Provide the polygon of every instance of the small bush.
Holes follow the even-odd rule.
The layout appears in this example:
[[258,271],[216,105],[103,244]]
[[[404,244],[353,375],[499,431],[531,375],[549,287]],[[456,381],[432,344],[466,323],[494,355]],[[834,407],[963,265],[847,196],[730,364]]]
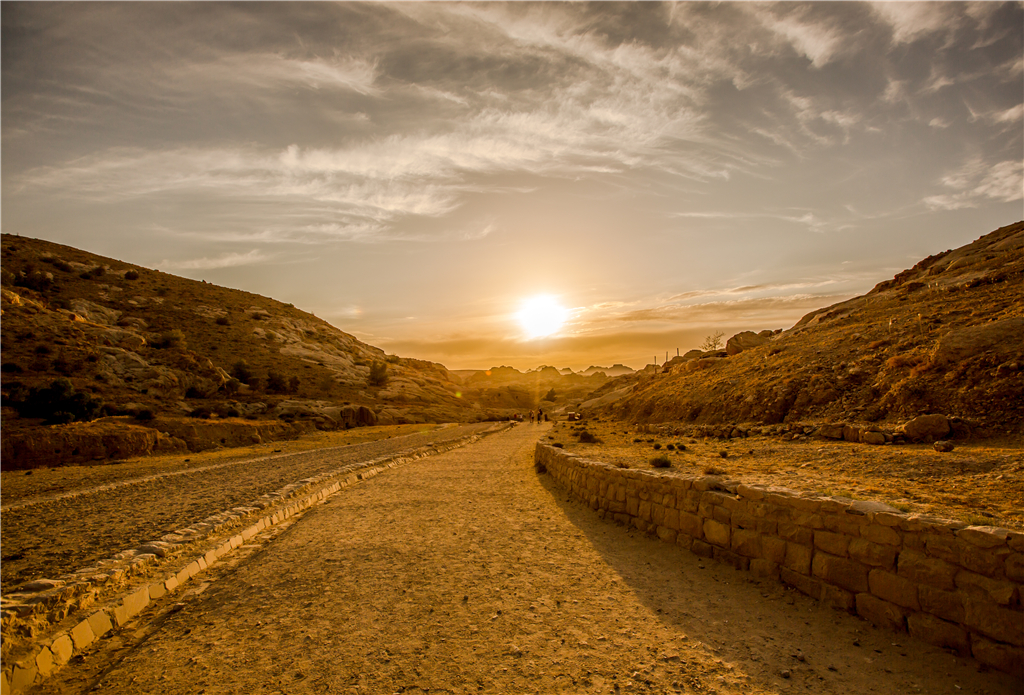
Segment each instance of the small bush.
[[705,467],[703,471],[705,475],[725,475],[726,471],[713,465]]
[[654,457],[650,459],[650,464],[655,468],[668,468],[672,466],[671,461],[668,456],[664,455],[659,455],[661,456]]
[[670,451],[674,450],[675,448],[674,444],[670,443],[668,444],[667,444],[665,448]]
[[681,443],[677,443],[675,446],[678,451],[683,451],[687,450],[685,445]]
[[24,370],[18,363],[8,362],[4,363],[0,367],[0,371],[7,373],[22,373]]
[[582,443],[598,443],[598,438],[588,431],[584,430],[578,434],[579,441]]
[[147,422],[153,420],[155,416],[151,409],[141,409],[136,411],[134,415],[134,419],[141,422]]
[[230,319],[226,316],[221,316],[216,318],[215,323],[221,326],[226,326],[230,325]]
[[34,387],[27,392],[10,393],[12,404],[23,418],[43,418],[46,424],[62,424],[76,420],[87,421],[96,418],[102,407],[102,403],[87,393],[76,391],[71,382],[65,378],[55,379],[49,386],[38,388]]
[[152,346],[159,349],[171,349],[169,348],[185,349],[186,343],[184,333],[178,329],[173,329],[162,334]]
[[659,443],[655,443],[654,445],[653,443],[653,449],[656,450],[656,451],[661,449],[662,447],[663,446]]
[[106,271],[104,266],[100,265],[101,266],[97,266],[90,271],[91,276],[96,277],[100,277],[104,276]]
[[38,355],[46,355],[51,353],[51,349],[48,345],[40,344],[34,348],[33,352]]
[[387,365],[385,362],[375,361],[371,364],[368,383],[373,386],[382,386],[386,385],[388,381]]
[[194,386],[189,386],[185,393],[185,398],[192,399],[203,399],[207,396],[202,391],[198,389]]
[[139,272],[133,269],[129,269],[129,270],[125,272],[124,277],[127,280],[135,280],[139,278]]
[[212,412],[210,408],[203,406],[198,408],[194,409],[190,412],[190,417],[202,419],[208,419],[212,416]]
[[232,367],[229,373],[231,377],[235,379],[242,384],[248,384],[252,378],[252,371],[245,360],[238,360]]

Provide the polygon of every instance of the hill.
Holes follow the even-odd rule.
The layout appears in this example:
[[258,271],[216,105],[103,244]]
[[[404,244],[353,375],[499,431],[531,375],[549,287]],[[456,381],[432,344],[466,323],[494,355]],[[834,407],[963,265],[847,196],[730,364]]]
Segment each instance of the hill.
[[961,435],[1021,433],[1024,410],[1024,221],[996,230],[963,247],[930,256],[859,297],[812,312],[787,331],[738,334],[730,340],[726,350],[688,353],[656,370],[651,369],[608,381],[583,407],[639,423],[689,423],[715,425],[738,423],[778,424],[811,421],[822,423],[898,424],[927,413],[947,416]]
[[460,396],[458,384],[441,364],[390,355],[293,306],[263,296],[183,278],[46,241],[2,235],[2,414],[4,467],[80,462],[157,451],[193,450],[291,436],[314,427],[325,429],[362,425],[434,421],[472,421],[502,416]]

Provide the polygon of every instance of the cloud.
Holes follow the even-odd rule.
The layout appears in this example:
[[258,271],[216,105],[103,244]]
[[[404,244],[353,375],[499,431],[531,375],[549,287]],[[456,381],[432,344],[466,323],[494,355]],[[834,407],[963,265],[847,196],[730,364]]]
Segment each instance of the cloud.
[[958,23],[956,19],[955,8],[948,6],[944,3],[922,2],[873,2],[871,6],[876,15],[890,26],[892,33],[892,40],[894,44],[910,43],[928,34],[955,30]]
[[944,186],[955,191],[951,193],[935,195],[925,198],[924,203],[930,210],[952,210],[978,207],[988,201],[1010,202],[1024,198],[1024,162],[1017,160],[1005,160],[994,165],[990,165],[978,157],[967,162],[958,170],[943,177],[940,182]]
[[257,248],[245,253],[230,252],[217,257],[211,258],[206,257],[195,259],[176,261],[164,260],[156,264],[157,268],[167,270],[204,270],[243,266],[265,263],[274,259],[270,256]]

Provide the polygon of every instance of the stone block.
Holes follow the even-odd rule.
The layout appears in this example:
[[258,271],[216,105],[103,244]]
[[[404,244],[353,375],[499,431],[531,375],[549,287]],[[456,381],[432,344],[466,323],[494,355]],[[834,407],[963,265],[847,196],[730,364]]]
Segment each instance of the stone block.
[[762,556],[761,541],[761,536],[754,531],[739,529],[732,529],[731,549],[738,554],[750,558],[758,558]]
[[698,540],[694,540],[690,547],[691,552],[701,557],[710,558],[714,557],[714,547],[704,541]]
[[1020,647],[1024,646],[1024,614],[1020,609],[1015,610],[1001,607],[987,601],[981,601],[967,596],[964,600],[965,614],[964,623],[973,630],[993,639]]
[[926,613],[913,613],[907,616],[908,631],[912,636],[925,642],[941,648],[951,649],[963,656],[969,655],[971,650],[968,632],[959,626]]
[[151,600],[156,600],[164,596],[167,592],[164,582],[160,581],[149,584],[149,592]]
[[83,650],[95,641],[96,638],[89,623],[88,619],[82,621],[72,628],[70,634],[76,650]]
[[[114,628],[109,614],[105,611],[101,610],[96,612],[89,616],[88,621],[95,637],[97,638],[101,637]],[[148,592],[148,587],[142,590]]]
[[645,501],[641,500],[638,504],[636,516],[645,521],[652,521],[652,517],[651,513],[652,509],[652,503],[649,501]]
[[801,511],[796,511],[791,516],[792,522],[802,527],[810,529],[824,529],[824,523],[821,515],[817,513]]
[[714,506],[712,512],[713,510],[712,518],[716,521],[731,526],[731,511],[727,508],[723,506]]
[[795,543],[787,543],[785,559],[782,564],[788,569],[803,575],[809,575],[811,571],[812,550],[809,547]]
[[998,644],[977,635],[971,635],[971,653],[980,662],[1003,672],[1008,673],[1024,682],[1024,649],[1003,644]]
[[1005,558],[1004,565],[1004,569],[1006,577],[1011,580],[1020,583],[1024,583],[1024,554],[1020,553],[1014,553]]
[[987,526],[972,526],[958,530],[956,533],[957,537],[976,547],[988,549],[996,548],[1007,544],[1010,531],[1006,528]]
[[832,555],[843,557],[848,556],[848,549],[851,539],[847,536],[827,531],[814,531],[814,546]]
[[66,633],[62,633],[53,639],[50,645],[50,650],[54,657],[55,662],[59,665],[63,665],[69,661],[74,652],[74,645],[70,636]]
[[36,679],[38,671],[34,661],[30,662],[16,663],[13,668],[11,680],[11,688],[13,692],[21,692],[30,688]]
[[960,546],[962,542],[957,540],[955,537],[947,535],[931,534],[926,533],[921,536],[928,555],[944,560],[953,564],[960,564]]
[[889,602],[915,611],[921,609],[918,597],[918,586],[909,580],[883,570],[876,569],[869,572],[869,585],[870,593]]
[[946,590],[951,590],[955,588],[954,578],[958,568],[944,561],[935,558],[931,558],[918,551],[904,549],[898,556],[898,568],[897,573],[901,576],[915,582]]
[[664,512],[663,525],[668,528],[678,531],[680,530],[680,512],[673,507],[665,507]]
[[149,603],[149,595],[148,586],[139,589],[124,597],[121,603],[114,607],[113,611],[114,615],[114,619],[118,627],[122,627],[132,618],[140,613]]
[[679,512],[679,531],[693,538],[701,538],[703,531],[703,523],[697,515],[686,512]]
[[996,580],[962,569],[955,577],[956,586],[966,595],[981,600],[988,600],[998,605],[1009,606],[1018,604],[1019,590],[1016,584],[1006,581]]
[[1001,577],[1004,566],[1004,557],[1010,553],[1009,548],[1004,546],[990,549],[982,548],[961,541],[960,565],[969,570],[990,577]]
[[857,562],[844,558],[833,556],[823,552],[819,552],[814,555],[812,563],[812,574],[830,584],[855,592],[868,592],[868,572],[865,566]]
[[626,503],[626,514],[632,517],[637,517],[639,512],[639,507],[640,501],[638,497],[634,496],[627,496]]
[[780,569],[778,563],[763,559],[756,558],[750,560],[750,571],[755,577],[760,578],[779,579],[780,573]]
[[762,536],[761,544],[763,557],[770,562],[776,564],[781,564],[785,561],[787,542],[781,539],[773,536]]
[[866,565],[888,569],[894,568],[897,554],[895,546],[875,543],[862,538],[852,539],[848,548],[849,556],[854,559]]
[[813,530],[801,527],[789,522],[780,521],[778,524],[778,535],[785,540],[803,545],[810,546],[813,542]]
[[900,546],[902,541],[899,533],[889,526],[880,525],[876,523],[871,523],[861,527],[860,532],[860,536],[865,539],[872,542],[885,545]]
[[794,587],[803,593],[816,599],[820,599],[821,595],[821,582],[818,580],[800,573],[793,571],[786,567],[780,567],[780,579],[785,583]]
[[710,519],[704,520],[703,529],[704,538],[711,543],[723,547],[730,547],[730,534],[731,530],[729,526],[723,523]]
[[665,526],[665,507],[660,504],[654,503],[652,501],[651,520],[653,524],[660,526]]
[[922,610],[951,622],[964,623],[964,609],[961,595],[957,592],[944,591],[927,585],[919,585],[918,590],[918,598]]
[[856,607],[857,613],[874,624],[895,631],[905,631],[906,626],[904,609],[868,593],[858,593],[856,597]]
[[656,530],[658,537],[662,540],[670,543],[674,543],[678,534],[676,530],[663,526],[658,526]]
[[35,658],[35,663],[38,673],[41,678],[46,678],[55,670],[56,666],[53,654],[47,646],[40,649]]
[[854,594],[838,587],[823,583],[821,601],[831,608],[851,612],[855,612],[855,603]]
[[176,576],[172,576],[165,580],[164,584],[168,592],[171,592],[178,588],[179,584]]

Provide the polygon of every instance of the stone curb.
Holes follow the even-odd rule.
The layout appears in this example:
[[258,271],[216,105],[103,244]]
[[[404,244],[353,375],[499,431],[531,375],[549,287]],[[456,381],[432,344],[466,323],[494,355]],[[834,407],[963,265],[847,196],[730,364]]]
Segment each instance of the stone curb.
[[[42,682],[68,663],[71,658],[111,631],[121,628],[156,600],[175,591],[263,530],[273,527],[323,501],[338,491],[397,466],[461,447],[510,428],[512,423],[503,423],[485,431],[438,444],[432,444],[345,467],[287,485],[275,492],[264,495],[249,506],[240,506],[211,516],[187,529],[180,530],[134,549],[118,553],[108,564],[107,573],[82,578],[83,571],[65,576],[73,581],[38,580],[29,584],[39,586],[39,592],[23,603],[5,595],[3,610],[4,641],[17,622],[31,616],[37,619],[28,625],[30,641],[17,657],[5,656],[0,679],[0,695],[18,693]],[[150,581],[145,570],[160,558],[183,554],[229,530],[237,532],[224,535],[198,553],[189,557],[163,578]],[[103,588],[108,584],[120,589],[130,583],[128,590],[112,595]],[[33,633],[48,626],[57,630],[38,639]]]

